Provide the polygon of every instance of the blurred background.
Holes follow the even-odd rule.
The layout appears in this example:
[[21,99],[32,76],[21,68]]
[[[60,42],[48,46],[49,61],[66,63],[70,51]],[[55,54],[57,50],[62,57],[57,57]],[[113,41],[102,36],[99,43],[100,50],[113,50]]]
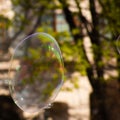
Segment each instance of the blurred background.
[[[120,34],[120,0],[53,0],[0,0],[0,120],[120,120],[120,55],[116,47],[116,40]],[[36,32],[45,32],[53,36],[57,41],[59,45],[62,52],[63,57],[65,66],[65,82],[60,92],[51,108],[45,110],[38,114],[29,114],[24,112],[17,107],[13,101],[9,93],[7,82],[8,78],[8,71],[10,64],[10,59],[13,52],[16,46],[19,42],[27,36]]]

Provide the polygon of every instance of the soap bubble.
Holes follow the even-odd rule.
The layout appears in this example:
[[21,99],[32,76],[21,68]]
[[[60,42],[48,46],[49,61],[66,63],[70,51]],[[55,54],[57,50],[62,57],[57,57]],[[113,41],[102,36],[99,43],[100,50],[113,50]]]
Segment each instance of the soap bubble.
[[117,39],[116,44],[117,50],[119,53],[120,55],[120,34],[119,37]]
[[[18,44],[14,51],[13,55],[11,59],[11,64],[9,72],[10,79],[9,86],[10,92],[12,97],[15,102],[23,111],[33,113],[33,112],[37,112],[50,106],[51,102],[52,103],[59,92],[61,87],[62,87],[64,75],[64,69],[62,57],[60,49],[56,41],[53,37],[48,34],[44,33],[40,32],[42,33],[36,33],[31,35],[27,37],[19,43]],[[11,71],[15,71],[11,77],[10,74]]]

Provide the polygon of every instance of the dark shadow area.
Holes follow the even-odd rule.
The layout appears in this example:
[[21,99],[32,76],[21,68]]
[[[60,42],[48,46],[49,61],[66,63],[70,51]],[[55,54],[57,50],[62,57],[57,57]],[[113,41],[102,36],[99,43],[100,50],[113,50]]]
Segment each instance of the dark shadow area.
[[106,110],[109,117],[109,120],[120,120],[120,94],[118,82],[117,80],[112,80],[108,82],[106,90]]
[[15,104],[10,96],[1,95],[0,98],[0,120],[24,120],[23,115],[22,117],[22,112]]
[[50,109],[46,109],[44,115],[45,116],[45,120],[49,120],[47,119],[52,118],[52,120],[68,120],[69,116],[69,115],[68,111],[69,107],[66,103],[55,102],[51,108]]
[[[99,104],[103,102],[104,102],[104,106],[101,106],[101,110],[103,109],[105,110],[105,114],[104,112],[105,117],[107,117],[107,119],[105,120],[120,120],[120,94],[118,82],[117,80],[112,80],[108,81],[105,88],[104,97],[104,101],[102,101],[99,99],[98,98],[95,94],[91,94],[91,107],[92,105],[91,112],[91,120],[103,120],[101,115],[101,111],[100,112],[98,108],[100,107]],[[101,97],[98,94],[99,98]]]

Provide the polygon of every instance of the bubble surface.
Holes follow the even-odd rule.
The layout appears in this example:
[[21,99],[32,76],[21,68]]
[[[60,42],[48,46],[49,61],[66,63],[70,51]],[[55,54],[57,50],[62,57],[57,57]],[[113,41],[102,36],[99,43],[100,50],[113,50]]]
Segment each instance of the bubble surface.
[[[10,80],[9,85],[10,92],[14,101],[23,111],[31,113],[36,112],[37,112],[42,109],[47,108],[52,103],[59,92],[61,87],[62,87],[64,76],[64,67],[61,52],[59,47],[56,41],[53,37],[48,34],[44,33],[36,33],[27,37],[19,43],[18,42],[17,46],[14,51],[13,55],[11,59],[11,64],[9,72]],[[13,70],[14,71],[12,75],[10,75],[10,74]]]
[[116,45],[118,53],[120,54],[120,35],[119,35],[116,42]]

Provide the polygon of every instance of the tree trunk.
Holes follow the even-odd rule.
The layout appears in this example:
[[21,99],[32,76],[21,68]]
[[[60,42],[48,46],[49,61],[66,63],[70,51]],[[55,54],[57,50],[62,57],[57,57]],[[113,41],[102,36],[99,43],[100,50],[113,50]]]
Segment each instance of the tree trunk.
[[120,92],[120,58],[118,54],[117,60],[117,64],[118,76],[118,89]]
[[[101,64],[102,60],[102,53],[100,49],[101,49],[101,45],[100,36],[98,31],[98,27],[99,23],[98,22],[98,15],[96,11],[94,0],[89,0],[90,4],[90,10],[92,18],[92,28],[91,32],[87,30],[87,28],[86,23],[90,23],[85,20],[80,18],[83,18],[83,16],[80,8],[77,9],[79,9],[79,13],[78,14],[81,21],[81,25],[82,23],[88,33],[89,36],[91,40],[92,45],[96,47],[93,47],[94,61],[94,66],[90,64],[86,71],[87,71],[87,75],[89,79],[94,91],[93,92],[90,97],[91,103],[91,120],[107,120],[108,117],[107,116],[105,106],[105,83],[102,81],[104,80],[103,75],[104,74],[103,69],[103,65]],[[70,27],[71,32],[71,34],[73,29],[77,28],[74,23],[72,13],[69,9],[69,7],[65,2],[64,0],[58,0],[61,2],[63,6],[63,10],[67,21]],[[76,42],[77,41],[82,38],[83,40],[83,35],[77,34],[73,36]],[[79,5],[77,0],[76,0],[77,8]],[[85,57],[86,55],[86,53],[84,50]],[[84,58],[86,59],[88,58],[87,57]],[[89,64],[89,61],[87,60],[88,62]]]
[[94,46],[93,48],[94,58],[96,74],[97,75],[95,79],[96,83],[92,86],[94,91],[93,92],[91,95],[91,119],[94,120],[107,120],[108,117],[107,117],[105,105],[105,100],[106,86],[105,84],[103,75],[104,75],[103,69],[102,56],[102,48],[101,44],[100,37],[98,29],[99,25],[99,17],[96,11],[95,0],[89,0],[90,6],[90,10],[92,18],[92,22],[93,26],[92,30],[90,34],[90,38],[93,46]]
[[[109,120],[106,118],[108,118],[106,114],[105,101],[105,91],[104,93],[105,89],[100,89],[102,90],[96,91],[94,90],[92,94],[90,96],[91,110],[91,120]],[[100,92],[101,91],[103,92]]]

